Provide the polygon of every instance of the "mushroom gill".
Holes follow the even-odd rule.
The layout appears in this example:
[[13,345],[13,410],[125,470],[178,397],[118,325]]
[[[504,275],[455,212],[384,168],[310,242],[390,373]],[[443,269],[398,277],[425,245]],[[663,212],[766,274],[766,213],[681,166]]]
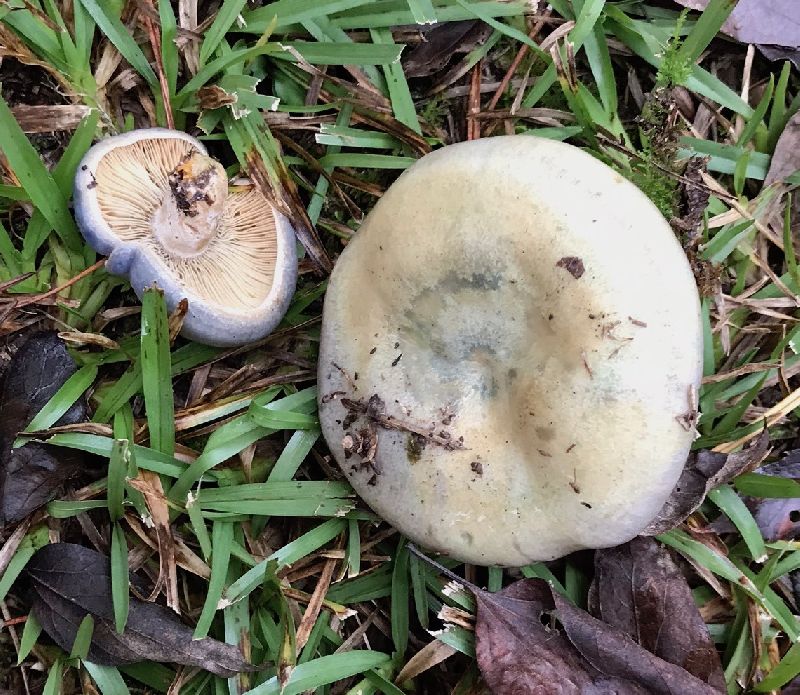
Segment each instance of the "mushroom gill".
[[168,271],[174,275],[189,292],[228,311],[241,312],[260,307],[272,288],[278,253],[276,225],[272,204],[256,189],[252,187],[230,189],[227,197],[221,222],[212,237],[193,255],[172,252],[164,244],[165,230],[156,228],[159,224],[174,223],[173,217],[161,214],[173,191],[170,186],[170,178],[194,151],[192,144],[182,139],[143,139],[109,151],[98,164],[95,177],[97,199],[101,213],[113,234],[125,242],[137,242],[158,258]]
[[193,148],[186,140],[174,138],[140,140],[128,145],[119,146],[106,153],[98,163],[94,180],[100,212],[114,234],[124,241],[137,241],[146,239],[152,235],[151,222],[153,214],[170,192],[169,175]]
[[170,256],[154,241],[148,242],[165,264],[185,286],[210,302],[235,310],[245,310],[259,306],[267,296],[272,286],[278,253],[275,221],[272,206],[256,188],[247,191],[233,192],[229,195],[220,230],[201,256],[183,259]]

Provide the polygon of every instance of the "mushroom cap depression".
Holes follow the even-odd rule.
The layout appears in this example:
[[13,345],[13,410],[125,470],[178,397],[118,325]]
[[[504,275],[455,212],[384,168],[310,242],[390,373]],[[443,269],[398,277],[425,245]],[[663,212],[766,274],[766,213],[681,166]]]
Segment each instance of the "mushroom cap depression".
[[297,274],[295,235],[290,223],[253,184],[229,187],[223,167],[208,156],[202,143],[184,133],[160,128],[138,130],[107,138],[89,149],[77,170],[74,194],[76,218],[85,240],[96,252],[109,256],[106,266],[109,272],[127,277],[138,296],[155,283],[163,290],[170,311],[185,297],[189,304],[182,331],[185,337],[211,345],[226,346],[242,344],[265,336],[279,323],[293,295]]
[[376,512],[418,544],[471,563],[516,566],[555,558],[579,549],[609,547],[631,540],[659,512],[682,471],[694,434],[695,399],[702,372],[702,334],[698,293],[688,262],[669,225],[641,191],[604,164],[574,146],[523,135],[490,138],[449,146],[429,154],[400,176],[379,201],[336,264],[325,299],[319,362],[320,418],[327,445],[356,490]]

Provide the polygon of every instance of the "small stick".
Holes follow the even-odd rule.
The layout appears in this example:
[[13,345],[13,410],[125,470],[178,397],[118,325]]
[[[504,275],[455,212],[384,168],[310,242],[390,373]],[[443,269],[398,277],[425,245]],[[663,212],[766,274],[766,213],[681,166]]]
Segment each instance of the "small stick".
[[[164,68],[160,37],[156,29],[156,23],[148,13],[142,13],[142,19],[147,30],[155,59],[160,89],[168,128],[174,130],[174,119],[170,99],[169,88]],[[154,14],[155,8],[150,0],[149,4]]]
[[480,123],[474,119],[474,115],[481,111],[480,102],[481,74],[483,63],[482,59],[474,66],[471,78],[469,100],[467,114],[467,140],[472,140],[479,139],[481,135],[480,131],[481,129]]
[[51,296],[58,294],[67,288],[73,285],[105,265],[106,259],[101,259],[61,285],[46,292],[41,294],[32,296],[27,299],[18,301],[16,307],[21,308],[28,305],[35,304]]
[[412,543],[408,543],[406,547],[410,553],[429,564],[450,579],[462,585],[471,591],[476,592],[482,591],[479,587],[453,572],[438,562],[434,560],[421,551]]

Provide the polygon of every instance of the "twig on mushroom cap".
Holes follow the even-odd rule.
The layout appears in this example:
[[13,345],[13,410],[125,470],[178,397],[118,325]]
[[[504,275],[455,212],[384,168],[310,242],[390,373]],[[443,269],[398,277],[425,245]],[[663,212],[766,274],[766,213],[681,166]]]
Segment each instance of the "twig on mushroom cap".
[[448,450],[466,449],[463,436],[454,439],[452,434],[445,429],[436,427],[435,422],[427,427],[406,419],[400,418],[386,413],[384,401],[377,394],[373,394],[368,400],[343,398],[339,399],[343,406],[352,414],[364,415],[369,420],[386,429],[407,432],[423,438],[426,443],[431,443],[442,447]]

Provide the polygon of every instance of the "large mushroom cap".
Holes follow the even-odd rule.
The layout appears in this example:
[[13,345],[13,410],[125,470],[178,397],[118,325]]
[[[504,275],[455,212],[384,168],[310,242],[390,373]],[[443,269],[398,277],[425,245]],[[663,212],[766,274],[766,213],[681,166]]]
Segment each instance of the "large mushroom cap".
[[190,304],[183,328],[184,336],[210,345],[237,345],[263,337],[279,323],[293,294],[297,273],[296,247],[291,223],[252,185],[229,187],[224,169],[207,155],[203,144],[182,132],[152,128],[110,137],[92,147],[81,162],[76,175],[74,196],[77,221],[86,241],[99,253],[110,255],[106,266],[110,272],[128,277],[138,296],[154,283],[163,289],[170,311],[185,297]]
[[452,145],[424,157],[394,183],[372,211],[335,266],[325,300],[319,366],[321,424],[331,451],[359,494],[379,514],[419,544],[468,562],[517,566],[583,549],[613,546],[631,539],[657,514],[678,479],[692,442],[696,391],[701,377],[702,337],[697,290],[688,263],[668,224],[640,190],[602,163],[575,147],[529,136],[509,136]]

